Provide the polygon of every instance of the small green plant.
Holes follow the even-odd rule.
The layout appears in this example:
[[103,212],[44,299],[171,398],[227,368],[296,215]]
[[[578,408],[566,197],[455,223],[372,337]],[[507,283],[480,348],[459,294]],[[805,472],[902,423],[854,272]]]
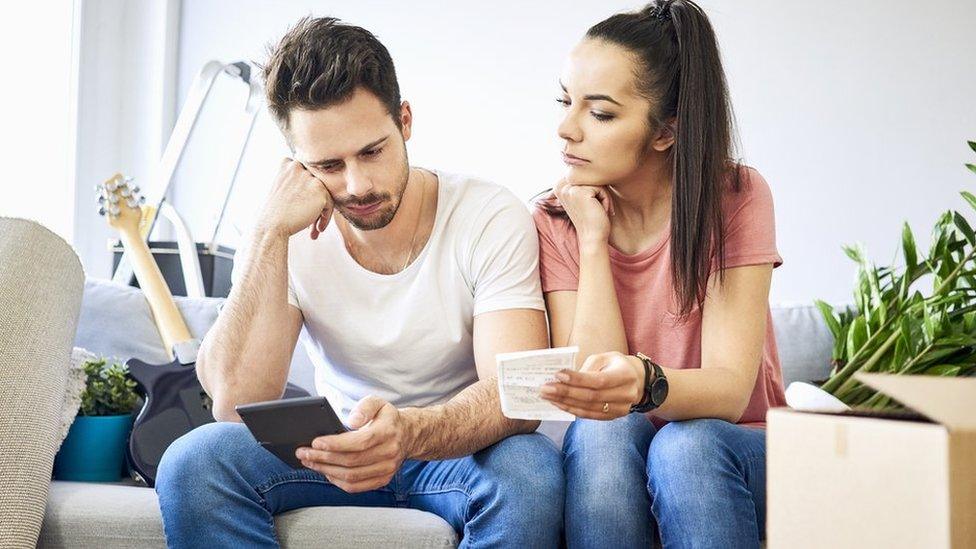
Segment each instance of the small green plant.
[[101,416],[127,414],[132,411],[138,396],[135,390],[136,384],[128,374],[128,369],[124,364],[110,362],[104,358],[87,361],[82,365],[87,378],[86,388],[82,394],[82,398],[79,415],[90,416]]
[[[835,340],[832,356],[833,371],[821,388],[852,407],[872,409],[898,408],[889,398],[858,382],[852,375],[857,371],[896,374],[963,376],[976,374],[976,234],[967,219],[957,211],[949,210],[939,216],[932,233],[932,243],[926,256],[919,257],[911,227],[905,222],[902,232],[901,245],[905,266],[902,270],[893,266],[878,267],[868,262],[861,246],[844,246],[845,253],[858,264],[857,282],[854,291],[854,308],[836,312],[828,303],[818,300],[816,304]],[[972,209],[976,209],[976,196],[964,190],[961,195]],[[932,291],[925,295],[916,287],[925,285],[930,279]],[[966,164],[967,168],[976,174],[976,164]],[[976,142],[969,141],[970,148],[976,152]]]

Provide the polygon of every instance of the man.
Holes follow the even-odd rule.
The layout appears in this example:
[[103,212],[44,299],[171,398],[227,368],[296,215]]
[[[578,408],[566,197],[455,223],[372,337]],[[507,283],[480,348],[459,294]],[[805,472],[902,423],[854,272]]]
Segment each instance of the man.
[[[562,466],[556,447],[535,430],[538,422],[510,420],[500,412],[495,375],[495,353],[547,347],[547,331],[539,283],[537,236],[528,210],[511,192],[493,184],[409,166],[405,144],[411,135],[412,113],[408,102],[401,102],[393,64],[385,47],[368,31],[328,18],[300,20],[273,51],[264,71],[269,108],[292,148],[294,160],[286,158],[235,271],[235,285],[217,321],[202,344],[196,372],[214,404],[215,423],[197,429],[174,442],[162,458],[156,484],[168,543],[173,546],[277,547],[272,515],[299,507],[331,505],[410,507],[439,514],[461,535],[465,546],[556,546],[561,528],[563,492]],[[234,405],[279,398],[284,391],[291,356],[303,324],[308,335],[302,337],[316,368],[316,387],[346,416],[351,432],[321,437],[296,453],[307,468],[296,471],[259,447],[235,412]]]

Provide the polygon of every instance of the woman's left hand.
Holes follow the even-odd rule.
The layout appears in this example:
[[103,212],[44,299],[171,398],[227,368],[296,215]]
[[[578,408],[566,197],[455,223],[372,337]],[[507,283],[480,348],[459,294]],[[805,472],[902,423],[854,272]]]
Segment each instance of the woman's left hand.
[[612,420],[629,414],[631,406],[642,400],[644,389],[644,369],[640,359],[617,352],[609,352],[588,356],[580,371],[566,370],[560,371],[556,376],[559,381],[545,384],[541,390],[541,396],[563,410],[583,418],[601,420]]

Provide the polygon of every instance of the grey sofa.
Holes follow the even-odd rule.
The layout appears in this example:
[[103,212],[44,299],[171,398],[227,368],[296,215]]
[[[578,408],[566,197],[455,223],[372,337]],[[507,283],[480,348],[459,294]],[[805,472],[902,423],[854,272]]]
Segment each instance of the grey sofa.
[[[160,515],[155,494],[151,489],[127,483],[102,484],[53,481],[38,547],[165,547]],[[403,509],[362,509],[350,507],[319,507],[296,510],[275,517],[279,538],[285,547],[455,547],[459,539],[446,522],[433,514]],[[138,291],[105,281],[89,280],[86,285],[75,345],[96,353],[124,357],[136,356],[148,361],[165,362],[145,299]],[[826,376],[832,339],[814,307],[805,305],[774,307],[772,313],[785,381],[821,379]],[[219,299],[198,299],[176,298],[194,336],[202,337],[215,318]],[[304,350],[299,346],[293,359],[289,379],[314,393],[312,369]],[[561,441],[567,423],[545,423],[540,429],[557,442]]]

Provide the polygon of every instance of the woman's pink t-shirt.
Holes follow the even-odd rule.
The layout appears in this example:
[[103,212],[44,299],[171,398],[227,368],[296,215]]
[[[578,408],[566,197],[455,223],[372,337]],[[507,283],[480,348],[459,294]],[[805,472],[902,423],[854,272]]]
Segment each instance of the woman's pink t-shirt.
[[[661,240],[639,254],[627,255],[610,246],[611,267],[630,352],[642,352],[666,368],[700,368],[702,312],[697,305],[685,319],[678,319],[671,276],[670,227]],[[773,202],[768,184],[758,172],[751,168],[744,168],[739,192],[726,191],[722,206],[725,223],[725,268],[771,263],[777,268],[783,262],[776,249]],[[533,213],[540,241],[540,269],[543,292],[578,290],[579,248],[575,230],[569,218],[550,215],[537,206]],[[752,396],[738,424],[764,426],[767,408],[785,405],[784,389],[770,311],[767,306],[766,334],[761,363]],[[664,423],[660,418],[651,417],[658,426]],[[715,260],[713,270],[719,266]]]

